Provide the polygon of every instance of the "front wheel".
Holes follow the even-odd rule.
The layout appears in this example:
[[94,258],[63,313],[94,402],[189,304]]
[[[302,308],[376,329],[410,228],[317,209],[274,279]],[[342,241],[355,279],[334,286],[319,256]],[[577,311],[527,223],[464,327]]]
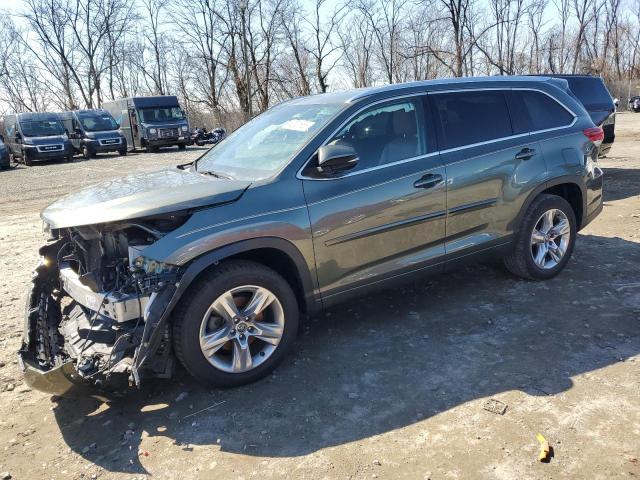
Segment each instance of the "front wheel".
[[218,387],[231,387],[253,382],[269,374],[285,356],[292,346],[298,329],[299,315],[297,300],[288,282],[276,272],[260,263],[241,260],[233,260],[219,265],[194,285],[181,301],[174,314],[174,344],[176,355],[189,373],[202,382]]
[[186,144],[178,144],[178,149],[182,151],[186,150]]
[[575,214],[570,204],[563,198],[555,195],[543,194],[536,198],[528,208],[522,220],[517,234],[513,252],[505,258],[505,266],[515,275],[531,280],[546,280],[554,277],[565,267],[572,254],[577,234],[577,230]]

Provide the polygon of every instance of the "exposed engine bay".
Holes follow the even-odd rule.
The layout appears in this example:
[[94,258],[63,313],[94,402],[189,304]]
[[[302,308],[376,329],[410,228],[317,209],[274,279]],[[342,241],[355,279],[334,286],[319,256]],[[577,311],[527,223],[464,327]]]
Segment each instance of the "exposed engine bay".
[[180,267],[155,261],[144,256],[144,249],[185,222],[189,214],[176,213],[137,220],[52,230],[45,229],[50,237],[47,244],[40,249],[41,262],[34,272],[25,321],[25,336],[21,353],[22,361],[43,372],[53,371],[64,366],[65,376],[77,382],[101,386],[106,384],[123,385],[140,385],[142,377],[167,377],[171,375],[173,363],[169,327],[163,314],[177,287],[181,274]]

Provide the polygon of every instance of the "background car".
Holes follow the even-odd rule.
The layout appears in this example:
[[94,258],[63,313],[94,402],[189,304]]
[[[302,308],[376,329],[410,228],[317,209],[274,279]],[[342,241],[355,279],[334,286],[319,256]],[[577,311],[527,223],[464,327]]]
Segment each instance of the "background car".
[[10,160],[9,151],[7,147],[3,142],[2,138],[0,138],[0,169],[8,169],[10,166]]

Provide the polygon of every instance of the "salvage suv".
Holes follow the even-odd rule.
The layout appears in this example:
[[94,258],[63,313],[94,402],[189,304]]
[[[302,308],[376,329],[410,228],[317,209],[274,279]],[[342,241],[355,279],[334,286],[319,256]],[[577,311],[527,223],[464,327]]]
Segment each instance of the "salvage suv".
[[596,162],[603,134],[561,78],[495,77],[419,82],[298,98],[275,106],[243,126],[193,163],[158,172],[130,176],[69,195],[46,208],[41,215],[49,241],[40,249],[41,261],[34,274],[29,295],[20,357],[28,385],[61,395],[81,386],[127,383],[139,386],[145,377],[169,377],[176,357],[198,381],[221,387],[237,386],[263,377],[281,361],[294,342],[300,318],[345,299],[397,281],[437,272],[488,254],[501,256],[510,272],[529,280],[549,280],[569,262],[578,233],[602,210],[603,175]]

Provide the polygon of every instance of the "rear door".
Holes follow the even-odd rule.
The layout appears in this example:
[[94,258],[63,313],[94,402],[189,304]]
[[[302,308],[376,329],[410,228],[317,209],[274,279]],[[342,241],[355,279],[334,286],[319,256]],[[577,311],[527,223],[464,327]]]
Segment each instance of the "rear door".
[[432,123],[425,118],[426,96],[421,94],[377,103],[365,108],[351,118],[329,139],[327,143],[351,145],[359,154],[359,162],[355,169],[339,177],[324,179],[305,178],[303,185],[311,223],[319,284],[324,301],[331,300],[342,293],[395,276],[425,268],[441,269],[444,258],[446,183],[445,171],[439,160]]
[[565,175],[571,173],[572,166],[582,162],[583,153],[574,147],[577,142],[567,141],[567,136],[575,135],[576,131],[572,127],[576,119],[575,114],[552,96],[540,91],[525,89],[514,89],[507,95],[515,133],[530,132],[531,141],[537,141],[545,160],[547,175],[552,177]]
[[506,98],[509,89],[486,89],[480,90],[449,92],[433,92],[430,96],[438,130],[438,136],[442,161],[446,168],[448,181],[447,190],[446,252],[448,260],[453,260],[475,252],[506,243],[516,227],[514,220],[517,216],[525,195],[542,181],[546,170],[543,156],[537,141],[531,139],[527,132],[518,134],[514,133]]

